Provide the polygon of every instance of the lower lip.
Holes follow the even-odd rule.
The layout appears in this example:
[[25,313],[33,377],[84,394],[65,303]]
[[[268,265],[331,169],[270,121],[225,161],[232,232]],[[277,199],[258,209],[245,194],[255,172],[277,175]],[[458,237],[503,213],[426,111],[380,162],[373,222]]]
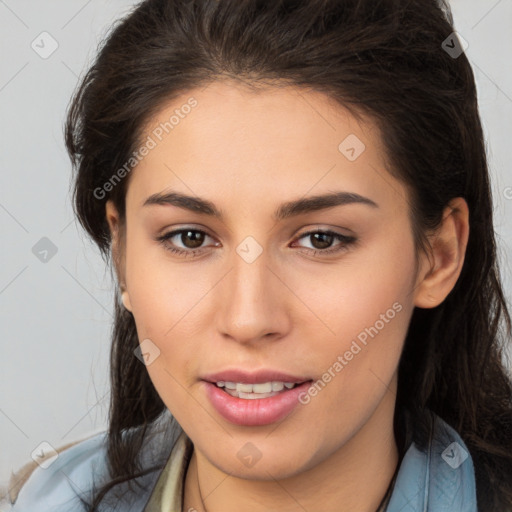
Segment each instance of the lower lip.
[[245,426],[260,426],[277,422],[285,418],[299,403],[299,395],[310,387],[312,381],[308,381],[296,387],[282,392],[272,397],[257,399],[244,399],[233,397],[211,382],[203,381],[206,385],[206,392],[212,404],[220,415],[225,419],[233,424]]

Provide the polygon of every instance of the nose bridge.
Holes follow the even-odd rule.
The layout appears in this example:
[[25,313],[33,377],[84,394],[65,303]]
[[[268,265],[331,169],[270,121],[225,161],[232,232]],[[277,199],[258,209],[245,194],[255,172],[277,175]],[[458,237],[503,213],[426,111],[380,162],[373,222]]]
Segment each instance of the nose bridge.
[[[256,309],[263,309],[265,305],[265,298],[269,300],[270,291],[268,289],[271,284],[269,278],[270,271],[269,266],[270,261],[267,253],[262,252],[258,255],[254,254],[255,249],[250,247],[248,252],[241,255],[243,244],[237,249],[237,253],[233,258],[233,271],[231,274],[229,288],[230,288],[231,302],[230,308],[235,313],[241,313],[241,316],[253,316],[257,313]],[[265,290],[268,290],[268,292],[265,297]]]
[[222,287],[222,302],[217,310],[219,322],[218,328],[224,333],[240,341],[248,341],[259,338],[267,334],[280,332],[287,327],[284,320],[286,309],[284,303],[286,299],[283,295],[283,285],[275,275],[270,255],[253,237],[248,237],[236,247],[231,260],[231,270],[226,277]]

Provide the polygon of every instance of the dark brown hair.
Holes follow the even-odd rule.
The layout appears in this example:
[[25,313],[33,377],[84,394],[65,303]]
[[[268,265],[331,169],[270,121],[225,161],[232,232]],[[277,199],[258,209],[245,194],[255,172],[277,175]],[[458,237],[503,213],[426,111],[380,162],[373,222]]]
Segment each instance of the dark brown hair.
[[[511,321],[502,290],[497,262],[487,161],[473,72],[464,53],[458,56],[445,50],[441,44],[454,32],[451,10],[442,0],[146,0],[114,26],[100,49],[96,60],[79,85],[69,110],[65,133],[67,147],[76,171],[74,205],[78,219],[111,264],[111,238],[105,216],[105,201],[112,198],[124,222],[127,177],[100,199],[94,194],[124,165],[141,142],[142,129],[153,114],[178,94],[225,77],[253,84],[294,85],[323,92],[357,115],[367,115],[379,128],[391,172],[407,186],[417,250],[427,249],[425,234],[440,224],[443,210],[452,198],[464,197],[470,209],[470,234],[464,266],[457,284],[443,303],[434,309],[415,309],[399,365],[395,429],[399,437],[398,411],[407,409],[415,420],[414,442],[424,445],[423,423],[428,408],[457,430],[469,449],[475,466],[479,512],[512,510],[512,384],[503,364],[504,349],[511,336]],[[135,477],[140,470],[138,455],[147,425],[166,410],[145,369],[132,352],[139,345],[133,316],[121,307],[116,295],[111,358],[111,397],[107,454],[113,481],[95,494],[89,510],[94,511],[112,485]]]

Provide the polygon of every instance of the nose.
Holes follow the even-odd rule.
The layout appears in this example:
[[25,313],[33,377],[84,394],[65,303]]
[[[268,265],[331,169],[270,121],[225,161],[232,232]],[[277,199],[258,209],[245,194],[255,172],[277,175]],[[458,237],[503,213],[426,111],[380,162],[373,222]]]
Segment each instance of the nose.
[[263,338],[275,340],[285,335],[290,328],[291,318],[289,307],[291,303],[291,293],[283,282],[283,278],[279,274],[279,268],[272,264],[264,250],[254,261],[250,262],[235,252],[233,256],[231,269],[221,282],[218,292],[218,299],[217,312],[215,316],[218,330],[223,336],[244,344],[257,342]]

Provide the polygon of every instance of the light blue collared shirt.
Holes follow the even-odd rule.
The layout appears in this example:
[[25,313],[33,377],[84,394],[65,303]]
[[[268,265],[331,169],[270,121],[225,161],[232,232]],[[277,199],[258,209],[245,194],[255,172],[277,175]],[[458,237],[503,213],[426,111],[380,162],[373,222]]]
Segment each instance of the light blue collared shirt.
[[[478,512],[473,461],[468,449],[456,431],[438,416],[431,412],[432,421],[426,451],[421,451],[414,442],[409,445],[400,464],[386,512]],[[0,512],[81,512],[85,510],[77,497],[77,493],[87,497],[93,483],[98,487],[107,481],[106,456],[106,432],[102,432],[76,444],[60,453],[51,465],[45,469],[37,466],[19,492],[14,504],[0,505]],[[164,468],[169,461],[171,449],[183,431],[170,415],[164,413],[154,425],[141,453],[141,467],[159,466],[146,475],[135,480],[142,486],[120,484],[107,494],[108,500],[100,504],[100,512],[142,512],[148,502]],[[188,458],[182,455],[179,463],[184,469],[188,463]]]

